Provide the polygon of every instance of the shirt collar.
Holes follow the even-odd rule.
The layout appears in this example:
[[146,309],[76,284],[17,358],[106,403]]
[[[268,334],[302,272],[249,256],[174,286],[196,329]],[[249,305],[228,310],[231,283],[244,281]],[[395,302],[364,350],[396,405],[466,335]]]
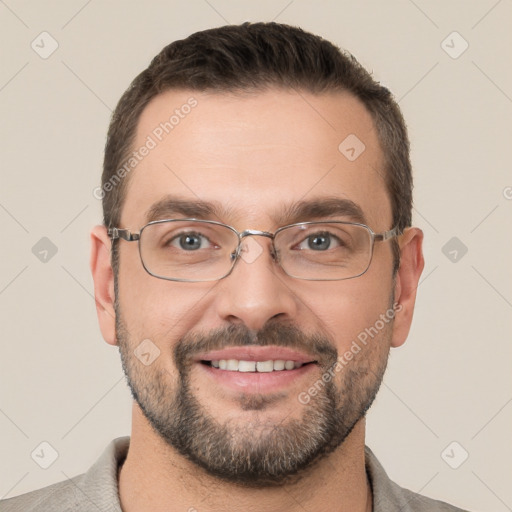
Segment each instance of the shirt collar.
[[[107,512],[122,512],[119,499],[118,478],[118,472],[126,457],[128,450],[130,437],[122,437],[113,440],[107,447],[99,459],[85,474],[80,487],[85,496],[101,510]],[[373,498],[373,510],[381,512],[394,512],[398,510],[402,512],[409,512],[413,510],[410,503],[412,500],[405,495],[400,487],[390,480],[384,469],[370,448],[365,446],[365,466],[372,490]]]

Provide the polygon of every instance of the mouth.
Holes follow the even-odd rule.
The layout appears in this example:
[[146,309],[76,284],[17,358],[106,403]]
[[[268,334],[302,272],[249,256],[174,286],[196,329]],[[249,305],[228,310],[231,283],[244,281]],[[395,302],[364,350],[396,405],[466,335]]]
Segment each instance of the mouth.
[[245,346],[243,347],[233,347],[201,354],[196,357],[196,361],[220,370],[228,371],[269,373],[276,371],[289,371],[300,368],[305,365],[318,363],[313,355],[284,347],[274,346]]
[[281,371],[290,371],[311,364],[316,364],[317,361],[302,362],[291,360],[285,360],[281,359],[260,361],[230,359],[221,359],[219,360],[201,360],[200,363],[221,370],[246,373],[254,372],[259,373],[267,373]]
[[224,387],[226,386],[237,391],[264,393],[269,393],[278,391],[296,384],[298,380],[318,367],[318,361],[312,356],[302,352],[292,350],[282,347],[263,347],[252,346],[248,347],[236,347],[199,355],[195,362],[215,384]]

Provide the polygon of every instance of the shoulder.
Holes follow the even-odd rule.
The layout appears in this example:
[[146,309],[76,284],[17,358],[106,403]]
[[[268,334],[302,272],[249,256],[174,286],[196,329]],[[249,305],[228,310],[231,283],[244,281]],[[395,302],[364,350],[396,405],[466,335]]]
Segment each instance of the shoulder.
[[126,456],[129,444],[129,437],[114,439],[106,448],[102,455],[90,469],[85,473],[75,477],[23,495],[0,501],[0,512],[88,512],[92,510],[100,510],[104,512],[121,512],[118,494],[117,479],[117,471]]
[[[436,500],[419,494],[399,486],[393,482],[391,482],[394,489],[395,496],[399,498],[401,503],[401,510],[409,512],[468,512],[468,511],[442,501]],[[381,508],[377,508],[374,510],[381,510]],[[382,508],[382,510],[387,510],[386,508]]]
[[44,488],[37,490],[12,498],[0,501],[0,508],[1,512],[47,512],[61,512],[75,510],[80,510],[80,504],[81,500],[79,488],[84,475],[80,475],[72,479],[54,484]]
[[369,448],[365,446],[365,456],[366,468],[373,490],[373,510],[380,512],[395,512],[399,510],[402,512],[469,512],[444,502],[429,498],[404,488],[391,481],[377,458]]

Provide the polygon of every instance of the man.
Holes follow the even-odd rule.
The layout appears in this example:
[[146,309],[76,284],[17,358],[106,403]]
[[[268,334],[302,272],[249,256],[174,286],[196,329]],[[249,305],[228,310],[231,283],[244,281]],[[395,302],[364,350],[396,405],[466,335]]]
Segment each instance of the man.
[[461,510],[411,492],[392,483],[365,442],[365,416],[381,384],[390,348],[404,344],[412,321],[417,286],[423,267],[422,230],[411,226],[412,183],[407,134],[403,118],[389,91],[374,81],[355,59],[318,37],[285,25],[256,23],[203,31],[167,46],[135,80],[122,97],[113,116],[106,145],[102,187],[95,192],[103,197],[104,225],[93,228],[91,263],[100,328],[107,343],[119,346],[123,367],[134,398],[132,437],[115,440],[86,475],[2,503],[2,510],[181,511],[448,511]]

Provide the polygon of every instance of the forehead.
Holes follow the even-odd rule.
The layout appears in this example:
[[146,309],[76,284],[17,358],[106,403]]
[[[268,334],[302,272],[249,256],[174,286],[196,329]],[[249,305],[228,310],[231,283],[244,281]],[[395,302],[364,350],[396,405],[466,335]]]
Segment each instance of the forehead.
[[278,220],[283,223],[286,211],[293,211],[296,205],[311,201],[342,199],[359,207],[368,223],[375,231],[390,228],[391,208],[384,180],[384,159],[372,118],[360,101],[345,92],[315,95],[301,91],[282,90],[237,94],[204,93],[184,90],[171,90],[156,96],[145,109],[140,118],[133,147],[138,161],[130,175],[122,216],[123,225],[133,228],[142,226],[158,204],[170,195],[183,201],[213,204],[222,212],[222,220],[241,228],[274,229]]

